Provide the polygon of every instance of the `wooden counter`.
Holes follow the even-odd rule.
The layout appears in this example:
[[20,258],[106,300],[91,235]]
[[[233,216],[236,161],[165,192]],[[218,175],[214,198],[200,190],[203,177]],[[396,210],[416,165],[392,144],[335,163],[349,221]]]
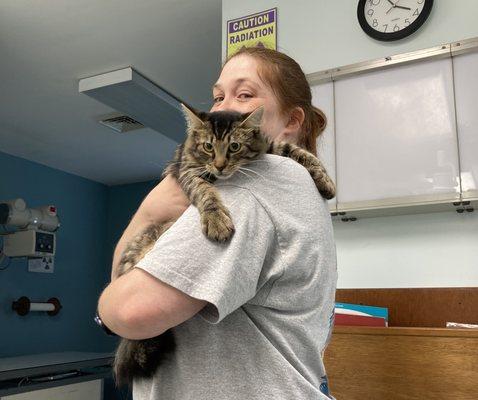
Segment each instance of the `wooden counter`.
[[325,364],[330,384],[331,393],[339,400],[429,400],[451,399],[468,400],[478,399],[478,330],[464,329],[392,327],[386,328],[354,327],[336,326],[331,341],[325,353]]

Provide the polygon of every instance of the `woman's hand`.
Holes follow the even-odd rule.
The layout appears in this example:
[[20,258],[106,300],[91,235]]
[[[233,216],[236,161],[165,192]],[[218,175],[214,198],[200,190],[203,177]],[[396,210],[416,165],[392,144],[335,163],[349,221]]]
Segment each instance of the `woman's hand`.
[[145,197],[138,210],[141,215],[148,220],[154,223],[163,223],[167,221],[175,220],[180,217],[190,204],[188,199],[179,185],[176,179],[169,175],[168,175]]

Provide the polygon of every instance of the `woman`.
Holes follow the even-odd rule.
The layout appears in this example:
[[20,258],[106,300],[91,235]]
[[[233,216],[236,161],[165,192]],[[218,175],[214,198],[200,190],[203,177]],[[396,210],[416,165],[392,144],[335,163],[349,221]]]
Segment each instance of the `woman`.
[[[162,365],[153,378],[134,381],[134,399],[330,399],[322,356],[331,332],[337,275],[335,250],[331,221],[326,202],[319,194],[305,169],[290,159],[267,154],[262,161],[249,165],[262,179],[253,179],[240,175],[216,184],[226,205],[230,209],[236,230],[230,244],[220,245],[208,241],[201,232],[197,210],[191,206],[175,180],[168,176],[146,196],[115,249],[111,283],[100,298],[99,312],[104,322],[110,329],[124,337],[139,339],[155,336],[170,328],[174,330],[177,348],[171,360]],[[315,154],[317,137],[325,125],[325,116],[311,105],[310,89],[299,65],[288,56],[268,49],[250,48],[239,51],[226,62],[213,89],[214,104],[211,111],[232,110],[246,113],[264,105],[264,113],[261,127],[264,133],[275,139],[296,143]],[[115,270],[121,254],[129,240],[152,222],[164,221],[180,218],[130,273],[117,279]]]

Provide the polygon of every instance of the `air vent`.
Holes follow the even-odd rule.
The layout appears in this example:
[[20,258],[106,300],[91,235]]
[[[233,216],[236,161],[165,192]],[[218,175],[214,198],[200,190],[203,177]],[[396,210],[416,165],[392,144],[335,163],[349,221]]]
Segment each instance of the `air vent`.
[[154,130],[179,143],[184,141],[186,126],[182,112],[181,105],[182,101],[164,89],[142,75],[131,67],[121,69],[79,80],[79,92],[87,95],[100,102],[119,113],[124,114],[140,122],[148,128]]
[[101,124],[110,128],[119,133],[123,133],[144,128],[144,125],[130,117],[126,115],[117,115],[113,116],[110,116],[97,121]]

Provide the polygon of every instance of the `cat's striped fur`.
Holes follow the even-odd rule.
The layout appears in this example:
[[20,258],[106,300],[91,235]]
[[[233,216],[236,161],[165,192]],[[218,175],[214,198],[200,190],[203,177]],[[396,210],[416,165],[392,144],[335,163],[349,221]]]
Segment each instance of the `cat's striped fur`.
[[[234,226],[229,212],[222,202],[218,192],[212,183],[217,179],[225,179],[237,172],[241,172],[241,168],[265,153],[275,154],[291,158],[303,165],[309,172],[319,192],[327,199],[335,197],[335,186],[321,163],[314,155],[295,145],[287,143],[276,143],[261,133],[259,129],[263,111],[262,107],[249,114],[242,114],[231,112],[196,113],[184,106],[184,112],[188,125],[188,134],[184,143],[178,146],[173,159],[164,171],[163,176],[170,174],[176,178],[192,204],[199,210],[203,232],[212,241],[226,242],[234,234]],[[117,384],[132,383],[133,378],[152,376],[163,359],[173,352],[175,344],[172,332],[169,330],[159,336],[144,340],[121,339],[114,362],[114,372]],[[150,226],[129,243],[119,264],[119,276],[131,270],[151,248],[157,240],[175,221],[171,221],[165,224]]]

